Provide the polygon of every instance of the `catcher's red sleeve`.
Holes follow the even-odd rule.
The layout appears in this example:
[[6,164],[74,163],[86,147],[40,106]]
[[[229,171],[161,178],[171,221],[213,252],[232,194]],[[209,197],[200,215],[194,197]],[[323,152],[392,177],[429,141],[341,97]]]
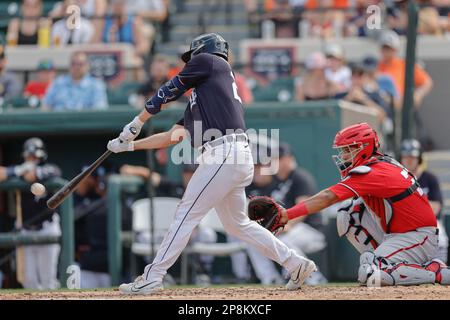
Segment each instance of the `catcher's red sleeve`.
[[302,201],[295,205],[296,206],[289,208],[291,209],[287,209],[287,213],[289,220],[295,219],[295,218],[308,215],[308,209],[307,209],[304,201]]

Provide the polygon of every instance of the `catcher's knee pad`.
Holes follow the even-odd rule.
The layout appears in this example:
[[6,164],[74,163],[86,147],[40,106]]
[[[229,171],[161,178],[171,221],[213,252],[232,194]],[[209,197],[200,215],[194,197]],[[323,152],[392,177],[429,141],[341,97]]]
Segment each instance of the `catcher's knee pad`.
[[424,266],[426,270],[431,271],[435,273],[435,282],[440,284],[443,285],[450,285],[450,270],[448,266],[445,263],[438,259],[433,259],[432,261],[428,263]]
[[362,217],[365,209],[362,203],[355,204],[351,203],[349,206],[339,209],[336,217],[337,229],[339,236],[341,237],[345,235],[351,244],[361,253],[368,250],[372,250],[376,249],[378,245],[371,234],[361,224]]
[[[361,254],[360,259],[360,266],[358,270],[358,281],[362,284],[370,283],[369,278],[375,274],[378,278],[379,277],[378,273],[385,269],[389,266],[385,260],[381,257],[377,257],[372,251],[366,251]],[[382,274],[383,279],[386,276]],[[388,276],[389,279],[389,275]]]
[[358,282],[362,284],[366,283],[368,278],[373,274],[376,269],[377,271],[376,257],[374,253],[370,251],[366,251],[361,254],[359,261],[360,259],[360,265],[358,271]]
[[392,284],[390,282],[386,283],[382,281],[381,285],[407,285],[430,284],[434,284],[436,280],[436,273],[430,270],[428,270],[424,267],[420,265],[416,264],[399,263],[392,266],[385,271],[391,276],[392,280]]

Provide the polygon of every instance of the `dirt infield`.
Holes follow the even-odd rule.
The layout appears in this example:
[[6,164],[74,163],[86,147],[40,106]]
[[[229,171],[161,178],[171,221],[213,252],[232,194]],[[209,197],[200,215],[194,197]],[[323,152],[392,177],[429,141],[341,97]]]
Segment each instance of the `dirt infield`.
[[105,291],[101,290],[87,291],[68,291],[42,292],[19,292],[9,291],[3,294],[0,289],[0,300],[37,299],[51,300],[90,299],[106,299],[125,300],[129,299],[148,300],[244,300],[331,300],[339,299],[350,300],[358,299],[377,300],[408,300],[412,299],[425,300],[450,300],[450,288],[437,285],[427,285],[407,287],[390,287],[370,289],[366,287],[331,285],[314,287],[306,286],[301,290],[293,292],[286,291],[281,287],[238,287],[216,288],[169,288],[157,294],[149,296],[123,296],[116,290]]

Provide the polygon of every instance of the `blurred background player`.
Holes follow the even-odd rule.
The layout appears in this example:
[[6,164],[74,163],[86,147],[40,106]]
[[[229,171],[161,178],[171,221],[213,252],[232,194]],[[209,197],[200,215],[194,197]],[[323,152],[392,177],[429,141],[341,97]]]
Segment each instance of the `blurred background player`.
[[[23,246],[24,250],[24,280],[23,287],[29,289],[36,289],[41,290],[58,288],[59,284],[57,278],[57,270],[60,248],[60,244],[48,244],[46,245],[37,245]],[[57,166],[47,162],[47,152],[43,141],[39,138],[34,137],[25,141],[22,155],[24,160],[23,164],[6,167],[0,167],[0,182],[13,178],[19,178],[31,184],[35,182],[44,182],[48,179],[61,176],[61,171]],[[46,202],[52,195],[45,192],[42,196],[35,196],[30,191],[22,192],[22,201],[23,227],[20,231],[24,234],[31,235],[61,236],[61,230],[59,222],[59,217],[57,213],[47,208]]]
[[439,246],[436,258],[438,258],[447,264],[448,246],[448,239],[446,231],[443,224],[441,211],[443,204],[442,194],[437,177],[432,173],[426,169],[426,165],[423,160],[422,148],[420,142],[414,139],[408,139],[401,142],[401,162],[410,172],[416,176],[422,189],[427,196],[430,204],[437,218],[439,230]]
[[[75,233],[76,249],[76,258],[81,270],[81,288],[105,288],[111,286],[111,278],[108,272],[107,255],[107,210],[106,183],[107,173],[105,167],[100,166],[89,176],[79,184],[74,194]],[[83,170],[88,166],[85,166],[81,169]]]

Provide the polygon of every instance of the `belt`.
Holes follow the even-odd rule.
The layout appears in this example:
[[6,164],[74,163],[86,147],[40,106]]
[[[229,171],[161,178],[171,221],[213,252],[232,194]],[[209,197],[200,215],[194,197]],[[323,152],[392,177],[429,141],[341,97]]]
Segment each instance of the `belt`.
[[208,149],[214,148],[223,144],[227,142],[249,142],[249,140],[246,134],[245,133],[242,133],[238,134],[233,134],[227,135],[209,142],[207,142],[201,147],[200,148],[200,152],[202,153],[206,151]]

